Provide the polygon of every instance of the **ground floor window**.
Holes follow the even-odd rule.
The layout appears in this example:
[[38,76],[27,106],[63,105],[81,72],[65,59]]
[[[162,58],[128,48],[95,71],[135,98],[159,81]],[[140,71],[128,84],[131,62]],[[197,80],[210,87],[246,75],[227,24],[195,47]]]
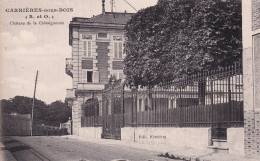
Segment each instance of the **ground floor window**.
[[93,71],[82,71],[82,80],[83,82],[92,83],[93,81]]
[[87,82],[93,82],[93,77],[92,79],[93,75],[93,72],[91,71],[87,71]]

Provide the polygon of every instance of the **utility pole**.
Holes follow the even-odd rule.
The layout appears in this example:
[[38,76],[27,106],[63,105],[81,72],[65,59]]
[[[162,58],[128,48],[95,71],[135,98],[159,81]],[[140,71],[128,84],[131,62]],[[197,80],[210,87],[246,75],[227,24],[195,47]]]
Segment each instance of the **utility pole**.
[[36,88],[37,84],[38,71],[37,69],[35,82],[34,93],[33,99],[32,110],[32,115],[31,119],[32,117],[31,131],[31,136],[33,136],[33,118],[34,114],[33,116],[34,112],[33,114],[35,101]]

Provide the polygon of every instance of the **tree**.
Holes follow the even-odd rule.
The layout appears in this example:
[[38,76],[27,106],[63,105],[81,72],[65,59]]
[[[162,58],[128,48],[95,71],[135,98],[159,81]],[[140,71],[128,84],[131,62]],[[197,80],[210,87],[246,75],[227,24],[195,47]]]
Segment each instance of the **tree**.
[[56,101],[51,103],[48,107],[48,114],[46,120],[46,121],[48,125],[59,126],[60,123],[63,123],[68,121],[71,116],[71,112],[72,112],[70,107],[65,103],[59,100]]
[[201,70],[208,69],[208,70],[223,67],[241,59],[242,53],[242,31],[241,2],[238,0],[185,0],[178,0],[174,1],[162,1],[157,5],[140,11],[132,17],[125,27],[127,39],[125,46],[126,57],[124,61],[125,65],[124,72],[126,76],[126,83],[129,85],[140,86],[152,86],[164,81],[171,80],[196,73]]
[[[35,99],[34,114],[34,124],[43,124],[48,125],[59,126],[59,124],[68,121],[71,116],[72,111],[71,110],[67,103],[63,103],[62,101],[58,100],[54,102],[53,102],[49,105],[42,101],[37,99]],[[24,114],[31,114],[32,112],[32,98],[27,97],[23,96],[15,96],[15,97],[5,100],[6,99],[1,100],[1,110],[2,114],[9,114],[13,113]]]
[[8,100],[4,99],[0,101],[1,111],[2,114],[10,114],[13,110],[11,104],[12,103]]

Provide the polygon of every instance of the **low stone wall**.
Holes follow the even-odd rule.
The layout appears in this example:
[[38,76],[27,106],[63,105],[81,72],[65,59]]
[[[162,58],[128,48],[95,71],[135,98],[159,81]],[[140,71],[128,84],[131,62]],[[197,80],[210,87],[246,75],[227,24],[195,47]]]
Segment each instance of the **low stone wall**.
[[99,139],[101,138],[102,128],[103,127],[82,127],[80,128],[79,129],[79,136],[90,138],[95,139]]
[[129,127],[125,127],[121,129],[121,140],[126,141],[142,143],[147,144],[162,144],[167,146],[167,145],[175,147],[190,147],[203,150],[207,148],[208,144],[209,136],[209,128],[177,128],[155,127],[141,127],[135,128]]
[[23,115],[2,115],[2,123],[0,120],[1,124],[1,131],[3,136],[27,136],[31,135],[31,133],[32,119]]
[[244,146],[244,128],[228,128],[227,131],[227,142],[229,150],[228,153],[231,154],[244,156],[245,155]]

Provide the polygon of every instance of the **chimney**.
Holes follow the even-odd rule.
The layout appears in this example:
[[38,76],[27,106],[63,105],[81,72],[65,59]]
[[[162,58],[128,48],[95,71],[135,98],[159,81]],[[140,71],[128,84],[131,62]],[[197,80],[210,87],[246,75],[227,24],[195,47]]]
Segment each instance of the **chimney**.
[[105,14],[105,0],[102,0],[102,14]]

